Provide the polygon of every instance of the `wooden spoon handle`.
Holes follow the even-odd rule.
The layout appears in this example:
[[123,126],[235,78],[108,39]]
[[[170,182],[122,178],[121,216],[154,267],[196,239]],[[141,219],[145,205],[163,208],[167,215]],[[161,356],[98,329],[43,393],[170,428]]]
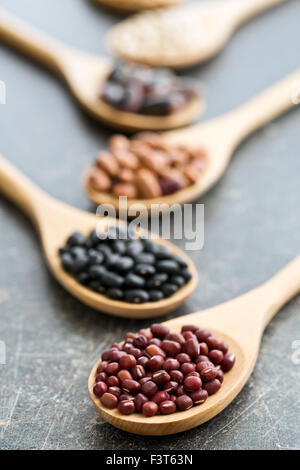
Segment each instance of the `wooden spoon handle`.
[[298,256],[268,281],[260,287],[265,293],[266,298],[270,298],[270,307],[265,313],[263,326],[266,327],[276,313],[287,303],[300,292],[300,256]]
[[57,72],[61,72],[61,63],[63,60],[66,52],[70,50],[65,46],[36,29],[28,25],[3,9],[0,9],[0,39],[9,45],[31,57],[35,60]]
[[51,198],[17,170],[16,168],[7,161],[0,155],[0,192],[12,202],[18,206],[18,207],[36,223],[37,219],[38,209],[42,209],[47,201],[50,201]]
[[292,108],[298,104],[300,95],[300,70],[297,71],[268,89],[256,97],[252,99],[238,108],[226,114],[221,120],[223,120],[222,125],[226,127],[226,131],[224,134],[225,140],[231,139],[233,148],[237,146],[243,139],[253,132]]
[[227,11],[230,12],[236,27],[237,26],[268,9],[269,9],[279,4],[287,2],[289,0],[231,0],[225,2]]

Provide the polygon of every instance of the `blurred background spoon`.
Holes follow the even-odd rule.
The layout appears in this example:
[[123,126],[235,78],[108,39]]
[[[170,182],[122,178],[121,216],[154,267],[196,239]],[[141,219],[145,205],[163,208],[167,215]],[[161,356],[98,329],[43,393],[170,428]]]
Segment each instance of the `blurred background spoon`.
[[21,21],[3,9],[0,9],[0,40],[29,56],[56,73],[65,81],[73,95],[85,110],[96,119],[110,126],[129,131],[146,130],[167,130],[183,126],[195,120],[203,108],[203,102],[196,96],[192,97],[185,106],[167,116],[158,116],[146,115],[122,111],[111,106],[101,99],[101,90],[114,66],[108,58],[81,52],[63,44]]
[[166,9],[144,12],[124,20],[112,28],[108,36],[108,42],[113,52],[124,59],[143,64],[159,67],[163,66],[177,68],[188,67],[207,60],[219,52],[225,45],[233,33],[240,25],[256,15],[287,0],[216,0],[212,1],[197,3]]
[[225,375],[222,387],[217,393],[208,397],[204,404],[193,407],[186,411],[176,412],[169,415],[157,415],[150,418],[138,413],[134,413],[126,416],[115,409],[111,410],[103,406],[99,398],[94,395],[93,390],[97,369],[101,361],[97,362],[90,375],[88,385],[90,395],[95,406],[101,417],[116,427],[131,433],[143,435],[163,435],[179,433],[195,427],[211,419],[227,407],[238,394],[246,383],[254,368],[258,355],[263,332],[270,321],[279,310],[300,291],[300,256],[299,256],[270,280],[257,288],[239,297],[210,309],[179,317],[164,323],[173,332],[180,332],[183,325],[193,324],[211,331],[219,338],[228,344],[230,352],[235,354],[236,360],[234,367]]

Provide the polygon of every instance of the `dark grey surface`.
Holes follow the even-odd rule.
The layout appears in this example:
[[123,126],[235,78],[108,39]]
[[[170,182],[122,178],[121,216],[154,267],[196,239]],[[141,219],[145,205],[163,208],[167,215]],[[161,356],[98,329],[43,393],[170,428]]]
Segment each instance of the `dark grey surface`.
[[[102,350],[125,332],[149,325],[149,321],[137,322],[113,318],[86,308],[71,297],[52,279],[45,266],[36,234],[24,216],[8,202],[0,197],[0,339],[7,344],[7,364],[0,366],[0,448],[7,449],[289,449],[300,447],[299,425],[300,419],[299,383],[300,367],[291,360],[293,342],[300,339],[300,298],[295,299],[273,320],[264,337],[260,356],[254,373],[242,392],[230,406],[213,420],[196,429],[173,437],[145,438],[120,432],[101,420],[90,401],[87,391],[87,381],[90,370]],[[200,276],[198,291],[174,314],[184,314],[217,304],[249,290],[269,277],[300,252],[299,130],[300,112],[299,108],[254,135],[239,149],[222,181],[200,201],[205,204],[205,245],[202,251],[193,254]],[[81,112],[61,84],[44,70],[0,46],[0,77],[7,85],[7,105],[0,105],[1,153],[55,197],[84,209],[93,210],[80,185],[80,176],[109,134]],[[211,62],[189,73],[207,84],[208,117],[227,111],[300,66],[299,41],[300,2],[295,0],[254,20],[238,32],[225,50]],[[117,20],[116,16],[96,7],[86,0],[1,0],[0,4],[48,32],[74,46],[96,53],[105,51],[103,37],[106,30]]]

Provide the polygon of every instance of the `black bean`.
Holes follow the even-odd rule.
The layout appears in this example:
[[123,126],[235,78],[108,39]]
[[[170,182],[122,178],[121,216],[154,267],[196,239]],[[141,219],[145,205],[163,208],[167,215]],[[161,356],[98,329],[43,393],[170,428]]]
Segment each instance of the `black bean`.
[[124,294],[122,290],[118,288],[111,288],[106,291],[107,296],[115,300],[121,300],[123,298]]
[[141,303],[148,302],[150,298],[148,292],[144,291],[146,290],[139,289],[135,289],[133,290],[129,290],[125,292],[125,301],[132,303]]
[[111,254],[111,255],[106,257],[105,262],[105,264],[108,270],[113,269],[117,269],[118,261],[119,263],[120,255],[118,254]]
[[119,257],[119,258],[115,266],[116,269],[123,272],[129,271],[134,265],[134,261],[131,257],[125,256],[123,257]]
[[86,268],[89,264],[89,258],[85,251],[79,247],[76,247],[76,252],[74,247],[71,254],[73,260],[71,268],[72,273],[78,273]]
[[174,284],[168,283],[164,283],[161,288],[164,294],[168,297],[176,293],[178,289],[178,286]]
[[107,272],[105,267],[100,265],[92,265],[91,267],[90,265],[89,271],[88,271],[91,278],[95,280],[101,280],[102,276]]
[[172,254],[167,248],[163,246],[159,246],[159,248],[155,254],[157,260],[168,260],[166,259],[172,258],[173,255]]
[[82,272],[77,275],[77,279],[81,284],[86,285],[88,284],[90,280],[90,276],[89,276],[88,272],[82,271],[84,272]]
[[137,288],[144,287],[145,283],[145,279],[141,276],[137,275],[133,273],[130,273],[126,275],[125,280],[126,286],[131,287],[135,287]]
[[159,250],[160,246],[151,240],[146,239],[144,240],[143,241],[144,247],[144,251],[147,252],[151,253],[155,255]]
[[91,289],[99,293],[105,293],[105,288],[101,285],[100,281],[94,280],[93,280],[89,282],[88,285]]
[[69,272],[72,272],[73,259],[70,253],[63,253],[65,254],[61,255],[61,262],[64,269]]
[[177,255],[173,255],[172,259],[178,263],[181,268],[187,268],[188,265],[187,265],[186,261],[179,256]]
[[155,262],[155,256],[151,253],[147,253],[143,252],[145,253],[141,253],[135,256],[134,256],[136,263],[141,264],[154,264]]
[[134,270],[136,273],[147,277],[153,275],[156,271],[155,267],[151,265],[145,264],[137,264]]
[[142,242],[139,240],[133,240],[129,242],[128,243],[126,253],[130,256],[134,257],[141,253],[142,252],[144,248]]
[[192,274],[186,269],[180,271],[180,275],[183,276],[186,281],[188,281],[192,278]]
[[108,244],[109,243],[99,243],[96,248],[98,251],[104,254],[106,260],[109,256],[111,256],[113,252],[112,251]]
[[69,252],[70,248],[68,245],[64,245],[66,246],[59,248],[59,255],[62,255]]
[[184,285],[186,282],[186,281],[183,276],[177,275],[173,275],[172,277],[171,275],[170,282],[174,284],[175,284],[180,287]]
[[84,235],[78,232],[74,232],[68,239],[67,241],[67,245],[72,246],[85,246],[87,242],[87,237]]
[[122,255],[123,254],[125,253],[126,249],[126,243],[122,240],[116,240],[112,243],[112,247],[114,251]]
[[91,265],[92,264],[102,264],[104,260],[104,254],[92,248],[90,249],[89,249],[88,253]]
[[97,231],[96,230],[92,230],[89,237],[90,237],[91,242],[93,246],[95,246],[99,243],[99,239],[97,233]]
[[154,289],[160,286],[168,280],[168,275],[165,273],[157,273],[147,281],[147,285],[150,289]]
[[143,107],[143,113],[152,115],[163,116],[168,115],[172,109],[170,106],[170,96],[166,96],[163,98],[156,97],[154,96],[149,96],[145,101]]
[[165,297],[164,293],[160,290],[150,290],[149,292],[150,300],[153,301],[158,301],[164,298]]
[[157,262],[156,266],[159,271],[164,272],[170,274],[174,274],[179,272],[179,266],[177,262],[172,260],[163,260]]
[[101,280],[102,285],[103,285],[106,287],[120,287],[124,282],[124,278],[116,274],[108,271],[102,275]]

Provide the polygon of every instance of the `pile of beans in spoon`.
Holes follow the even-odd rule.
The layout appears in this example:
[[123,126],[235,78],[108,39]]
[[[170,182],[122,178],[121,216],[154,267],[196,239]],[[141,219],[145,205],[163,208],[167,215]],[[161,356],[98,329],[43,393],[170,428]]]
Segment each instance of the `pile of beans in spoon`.
[[95,229],[87,236],[78,232],[73,233],[68,239],[64,247],[60,248],[59,253],[63,269],[75,277],[78,282],[87,287],[114,300],[138,304],[140,303],[158,301],[173,295],[190,280],[192,276],[185,261],[180,257],[173,254],[165,247],[149,239],[136,239],[127,228],[121,229],[117,227],[107,231],[105,239],[99,239]]
[[165,415],[171,414],[177,411],[184,411],[205,402],[209,395],[216,393],[221,388],[224,378],[224,373],[229,372],[235,364],[235,355],[229,352],[227,344],[211,334],[208,330],[200,329],[195,325],[186,325],[182,327],[181,333],[171,333],[168,327],[162,324],[153,324],[150,329],[141,329],[138,334],[132,333],[127,333],[122,344],[114,343],[111,348],[102,354],[102,361],[97,368],[93,392],[95,396],[99,398],[103,406],[112,409],[117,408],[120,413],[127,415],[137,412],[149,417],[153,416],[159,413]]

